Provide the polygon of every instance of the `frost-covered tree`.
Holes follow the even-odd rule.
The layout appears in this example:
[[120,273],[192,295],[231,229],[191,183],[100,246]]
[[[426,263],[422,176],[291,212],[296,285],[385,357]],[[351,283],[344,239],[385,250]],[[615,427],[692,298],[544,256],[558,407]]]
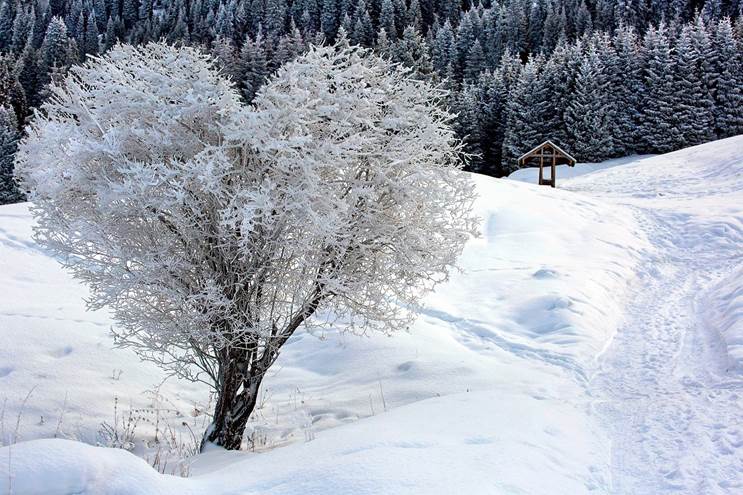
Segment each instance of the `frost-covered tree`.
[[443,92],[426,82],[409,78],[406,71],[360,49],[344,45],[316,48],[281,68],[258,93],[251,108],[242,106],[237,92],[204,55],[193,49],[150,44],[140,47],[118,45],[102,57],[73,68],[39,112],[19,150],[17,167],[34,200],[38,241],[62,258],[77,278],[91,286],[91,308],[110,307],[115,318],[115,341],[182,378],[203,381],[214,387],[217,397],[212,423],[204,434],[203,446],[211,442],[232,450],[240,447],[244,428],[258,397],[259,386],[287,340],[302,326],[313,330],[341,321],[347,331],[391,333],[410,324],[422,295],[444,279],[476,224],[470,212],[474,191],[470,179],[461,172],[461,145],[450,127],[453,117],[442,106]]

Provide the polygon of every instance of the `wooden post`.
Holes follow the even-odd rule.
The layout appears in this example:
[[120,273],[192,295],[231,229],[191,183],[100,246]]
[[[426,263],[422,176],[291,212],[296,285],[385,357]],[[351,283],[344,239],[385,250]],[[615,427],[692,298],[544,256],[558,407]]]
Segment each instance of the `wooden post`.
[[551,174],[552,172],[551,181],[551,187],[555,188],[556,186],[556,158],[557,150],[553,150],[552,157]]
[[543,176],[544,156],[543,150],[544,149],[540,150],[540,158],[539,179],[539,185],[543,185]]

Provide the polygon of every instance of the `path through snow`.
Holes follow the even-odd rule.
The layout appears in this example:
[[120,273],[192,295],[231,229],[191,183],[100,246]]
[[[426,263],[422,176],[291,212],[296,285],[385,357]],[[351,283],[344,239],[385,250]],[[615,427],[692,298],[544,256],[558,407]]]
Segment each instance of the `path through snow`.
[[[566,188],[633,208],[654,249],[639,273],[625,318],[590,385],[596,409],[612,438],[612,493],[636,495],[670,493],[714,495],[743,493],[743,379],[739,364],[727,353],[726,338],[731,342],[737,337],[720,333],[721,322],[706,317],[710,309],[718,305],[717,297],[734,297],[740,290],[740,278],[730,280],[729,291],[710,290],[731,277],[743,261],[743,167],[738,161],[710,161],[710,154],[701,147],[640,161],[636,164],[570,181]],[[743,149],[743,136],[716,143],[734,149]]]

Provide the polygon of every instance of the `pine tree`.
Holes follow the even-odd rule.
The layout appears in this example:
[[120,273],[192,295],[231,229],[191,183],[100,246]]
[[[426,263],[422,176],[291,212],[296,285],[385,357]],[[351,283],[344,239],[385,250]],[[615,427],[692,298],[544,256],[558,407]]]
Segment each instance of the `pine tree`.
[[610,94],[610,82],[596,50],[593,46],[583,59],[577,75],[575,90],[565,113],[565,119],[568,136],[569,146],[577,159],[587,161],[600,161],[614,155],[613,131],[615,114],[615,109]]
[[641,80],[641,63],[638,38],[633,28],[622,25],[618,29],[613,39],[616,58],[615,69],[612,86],[617,103],[616,110],[615,145],[619,153],[630,154],[638,152],[641,148],[641,136],[638,130],[641,124],[641,115],[640,106],[644,89]]
[[4,55],[0,54],[0,104],[11,108],[20,122],[26,116],[28,108],[26,96],[23,88],[18,79],[16,72],[16,66],[12,58],[8,55]]
[[359,0],[352,19],[353,25],[351,33],[351,39],[352,43],[367,47],[373,46],[374,40],[374,32],[370,16],[364,0]]
[[287,25],[287,20],[288,8],[286,0],[272,0],[266,4],[266,27],[269,34],[281,34],[285,32]]
[[591,15],[586,5],[585,1],[582,0],[576,14],[575,23],[575,32],[574,36],[577,38],[581,37],[592,32],[593,28]]
[[99,50],[99,35],[97,27],[97,23],[93,11],[88,15],[83,42],[83,53],[96,55]]
[[16,3],[15,0],[0,0],[0,52],[7,51],[11,48],[13,37],[13,26],[16,13],[15,12],[15,7]]
[[234,82],[238,82],[241,80],[242,68],[238,60],[238,55],[235,47],[231,40],[223,37],[218,37],[213,41],[211,51],[212,56],[219,60],[219,65],[223,72]]
[[543,63],[540,58],[535,57],[526,64],[521,72],[517,83],[511,88],[506,109],[506,129],[504,137],[502,157],[503,157],[502,170],[507,174],[518,168],[517,159],[525,152],[544,141],[548,137],[541,128],[540,123],[549,110],[546,91],[539,78],[539,72]]
[[721,19],[717,24],[714,35],[714,49],[718,56],[715,70],[717,74],[716,83],[714,118],[716,133],[721,137],[743,134],[743,55],[741,55],[741,43],[736,41],[730,19]]
[[392,0],[382,0],[379,21],[380,28],[385,30],[389,39],[394,41],[398,36],[398,34],[395,22],[395,12]]
[[54,65],[67,65],[67,53],[68,43],[67,28],[63,20],[59,17],[55,17],[49,22],[44,40],[41,46],[40,75],[45,84],[48,80],[48,75]]
[[682,133],[684,146],[692,146],[713,139],[714,123],[714,101],[705,82],[705,72],[700,47],[695,43],[691,26],[685,26],[682,30],[676,45],[675,55],[676,85],[676,96],[675,109],[678,122],[678,130]]
[[392,49],[392,45],[385,29],[381,28],[377,34],[377,38],[375,48],[375,52],[382,57],[386,59],[391,58],[393,54]]
[[455,36],[450,23],[447,19],[444,24],[436,33],[434,43],[432,49],[432,55],[433,67],[439,74],[443,74],[449,65],[456,62],[457,51],[455,43]]
[[464,15],[461,20],[457,32],[456,40],[457,58],[455,66],[456,70],[456,78],[459,82],[463,79],[466,66],[466,58],[476,39],[476,32],[470,16]]
[[35,22],[35,10],[33,6],[29,6],[27,9],[19,10],[13,23],[12,32],[12,40],[11,47],[12,51],[18,54],[22,51],[32,38]]
[[485,57],[484,52],[479,40],[476,38],[467,55],[465,62],[465,79],[472,81],[476,80],[481,72],[485,69]]
[[139,4],[138,0],[123,0],[122,7],[122,18],[127,28],[133,27],[139,18]]
[[259,31],[254,40],[248,37],[242,47],[240,53],[241,80],[242,84],[241,88],[244,99],[248,102],[252,101],[256,93],[265,81],[268,75],[268,61],[262,33]]
[[93,0],[93,11],[95,15],[97,26],[98,31],[101,32],[105,30],[108,18],[108,14],[105,0]]
[[479,118],[480,114],[480,104],[478,96],[478,87],[474,84],[466,84],[456,95],[453,101],[452,106],[458,117],[456,123],[455,130],[464,143],[466,152],[470,155],[470,169],[474,171],[479,172],[483,170],[485,166],[481,144],[484,139],[482,125]]
[[422,33],[424,32],[423,18],[421,10],[419,0],[410,0],[410,4],[407,10],[406,15],[406,25],[414,28],[417,32]]
[[24,49],[17,60],[15,66],[15,73],[22,88],[24,93],[27,97],[29,107],[37,107],[40,102],[38,98],[39,81],[38,76],[37,51],[33,48],[31,43],[29,42]]
[[666,28],[662,25],[657,28],[650,26],[644,37],[642,47],[642,77],[645,90],[643,94],[641,125],[639,130],[643,140],[643,152],[665,153],[683,146],[683,137],[678,128],[678,120],[676,114],[676,89],[671,48]]
[[492,69],[496,69],[505,49],[505,45],[503,33],[500,23],[498,21],[499,17],[492,7],[485,11],[482,18],[482,34],[480,40],[485,53],[487,65]]
[[431,59],[424,41],[422,37],[411,25],[404,30],[402,38],[393,47],[394,60],[413,70],[411,77],[422,80],[429,78],[433,70]]
[[505,127],[507,92],[504,84],[502,71],[499,69],[492,72],[485,72],[481,74],[477,82],[477,105],[476,109],[478,117],[480,141],[479,148],[482,155],[481,161],[477,166],[477,171],[498,177],[508,173],[501,167],[502,161],[502,150]]
[[546,92],[545,99],[548,103],[548,110],[539,123],[543,133],[546,137],[564,148],[568,148],[569,141],[564,116],[572,94],[574,93],[578,67],[574,65],[574,59],[579,61],[583,58],[579,50],[573,49],[572,45],[560,44],[546,61],[539,79]]
[[116,42],[118,38],[117,39],[116,26],[116,22],[114,18],[110,17],[107,22],[106,29],[104,37],[104,44],[105,48],[109,48],[113,46]]
[[551,53],[557,47],[559,43],[566,41],[567,37],[566,31],[567,25],[566,15],[564,8],[558,8],[553,6],[550,14],[547,15],[543,29],[542,46],[542,53]]
[[20,136],[18,125],[14,111],[10,107],[0,106],[0,205],[17,202],[22,200],[23,196],[18,188],[14,178],[14,157]]
[[322,0],[321,24],[321,28],[328,42],[332,42],[335,38],[338,26],[339,16],[336,0]]

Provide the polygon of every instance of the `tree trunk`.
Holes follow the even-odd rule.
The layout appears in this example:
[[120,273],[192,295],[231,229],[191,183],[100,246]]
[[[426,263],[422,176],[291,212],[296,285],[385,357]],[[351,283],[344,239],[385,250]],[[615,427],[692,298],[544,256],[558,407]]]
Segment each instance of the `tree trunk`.
[[219,390],[213,420],[203,437],[200,448],[202,452],[209,443],[214,444],[228,450],[240,450],[244,432],[248,420],[257,402],[259,388],[263,377],[263,372],[251,372],[249,377],[245,377],[238,371],[239,367],[236,363],[232,362],[226,365],[221,386]]

